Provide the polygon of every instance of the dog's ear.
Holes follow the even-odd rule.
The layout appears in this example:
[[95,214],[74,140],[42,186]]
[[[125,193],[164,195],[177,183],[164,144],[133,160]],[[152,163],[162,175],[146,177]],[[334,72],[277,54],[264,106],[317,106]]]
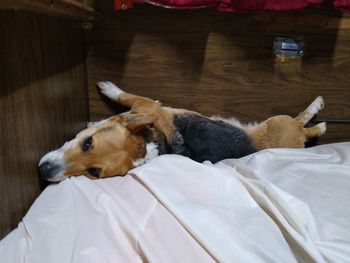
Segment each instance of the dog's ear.
[[123,116],[123,121],[125,125],[128,129],[132,131],[136,131],[141,129],[145,127],[147,125],[154,124],[154,123],[157,119],[157,117],[155,115],[151,114],[131,114],[131,113]]

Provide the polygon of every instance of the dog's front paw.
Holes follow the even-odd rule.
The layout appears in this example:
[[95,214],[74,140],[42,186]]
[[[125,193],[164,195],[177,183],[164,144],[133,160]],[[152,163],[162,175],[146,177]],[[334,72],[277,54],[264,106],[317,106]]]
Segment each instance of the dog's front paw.
[[101,82],[97,82],[97,86],[98,86],[100,90],[104,95],[112,100],[118,100],[121,94],[124,93],[121,89],[111,82],[107,81],[99,81]]

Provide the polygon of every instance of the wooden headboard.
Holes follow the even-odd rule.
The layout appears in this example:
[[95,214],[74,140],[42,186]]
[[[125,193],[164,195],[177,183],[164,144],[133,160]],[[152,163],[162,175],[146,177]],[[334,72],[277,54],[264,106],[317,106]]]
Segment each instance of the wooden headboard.
[[[207,115],[216,114],[227,116],[233,115],[244,121],[259,121],[278,114],[286,114],[295,115],[302,110],[318,95],[324,96],[327,105],[318,118],[350,120],[350,19],[344,18],[338,13],[313,12],[308,11],[285,15],[228,14],[210,10],[171,10],[145,5],[137,6],[133,9],[121,12],[115,12],[110,1],[98,1],[98,9],[105,15],[105,19],[98,21],[89,35],[90,45],[88,64],[89,75],[90,115],[93,121],[115,113],[119,108],[113,106],[98,93],[95,84],[99,80],[111,80],[127,91],[157,99],[165,105],[195,110]],[[303,37],[305,44],[305,57],[298,59],[292,59],[282,62],[273,55],[272,49],[274,38],[279,37]],[[350,124],[329,124],[327,134],[320,139],[319,143],[334,142],[350,140]]]
[[0,40],[1,44],[0,59],[0,141],[1,148],[0,157],[0,238],[16,226],[42,189],[37,172],[37,164],[40,157],[49,150],[60,145],[85,126],[87,118],[87,103],[85,73],[84,39],[79,23],[71,22],[56,18],[19,11],[0,11]]

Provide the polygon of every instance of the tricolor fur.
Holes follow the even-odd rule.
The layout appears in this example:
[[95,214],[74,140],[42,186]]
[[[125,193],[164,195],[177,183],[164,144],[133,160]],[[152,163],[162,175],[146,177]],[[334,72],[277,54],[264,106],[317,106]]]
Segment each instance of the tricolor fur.
[[322,97],[317,97],[307,109],[294,118],[284,115],[272,117],[263,122],[248,125],[244,125],[234,118],[226,119],[218,117],[206,117],[196,112],[186,110],[163,107],[158,101],[124,92],[111,82],[98,82],[98,86],[103,94],[112,100],[124,106],[129,107],[130,111],[93,124],[78,134],[75,139],[66,143],[59,149],[46,154],[40,161],[39,170],[42,178],[46,180],[56,182],[75,175],[85,175],[91,178],[99,178],[124,175],[131,169],[144,163],[162,154],[180,154],[200,162],[207,160],[214,162],[228,158],[238,158],[266,148],[287,147],[299,148],[304,146],[305,141],[309,138],[322,135],[326,130],[326,124],[322,123],[309,128],[303,127],[325,106]]

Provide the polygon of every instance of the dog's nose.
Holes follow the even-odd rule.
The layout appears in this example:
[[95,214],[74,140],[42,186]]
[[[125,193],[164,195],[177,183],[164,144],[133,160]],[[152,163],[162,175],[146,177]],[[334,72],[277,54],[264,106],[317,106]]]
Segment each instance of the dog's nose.
[[59,166],[51,162],[47,161],[39,165],[38,170],[39,168],[39,172],[41,179],[46,180],[47,180],[54,176],[57,171],[59,168]]

